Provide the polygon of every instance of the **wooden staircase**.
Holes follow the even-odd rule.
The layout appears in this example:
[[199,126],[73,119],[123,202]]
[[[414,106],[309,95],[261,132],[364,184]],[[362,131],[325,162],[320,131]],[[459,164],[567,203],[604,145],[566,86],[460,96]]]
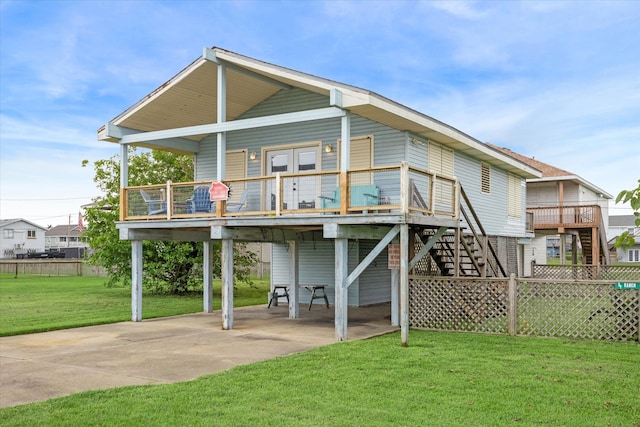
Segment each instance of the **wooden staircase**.
[[[442,276],[494,277],[507,277],[506,272],[477,215],[473,209],[463,189],[461,187],[461,202],[460,211],[465,219],[468,228],[453,229],[441,236],[429,251],[430,258]],[[436,230],[431,227],[417,231],[416,235],[424,245],[435,235]]]

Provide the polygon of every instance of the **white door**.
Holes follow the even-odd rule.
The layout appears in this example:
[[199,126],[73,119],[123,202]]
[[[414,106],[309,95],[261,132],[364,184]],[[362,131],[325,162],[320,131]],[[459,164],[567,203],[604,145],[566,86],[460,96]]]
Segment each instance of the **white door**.
[[[319,146],[310,146],[305,147],[267,151],[266,156],[266,166],[268,175],[273,175],[277,173],[284,174],[296,174],[302,172],[304,173],[318,171]],[[294,209],[315,207],[315,203],[318,196],[317,191],[318,177],[299,177],[295,176],[284,179],[282,184],[284,209]],[[267,209],[275,209],[274,201],[275,199],[275,183],[271,182],[267,186],[267,192],[266,196],[267,204]]]

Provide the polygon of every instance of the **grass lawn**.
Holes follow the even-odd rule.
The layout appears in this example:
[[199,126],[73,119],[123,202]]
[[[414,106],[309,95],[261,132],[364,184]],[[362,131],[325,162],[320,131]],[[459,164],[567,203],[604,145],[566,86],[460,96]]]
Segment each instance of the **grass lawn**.
[[[129,288],[108,288],[104,286],[106,279],[97,277],[56,277],[21,275],[16,278],[10,274],[0,274],[0,336],[14,335],[131,320],[131,292]],[[144,294],[142,312],[144,319],[199,312],[203,311],[203,302],[202,293],[185,296],[165,296]],[[269,286],[268,281],[260,281],[253,287],[243,284],[237,284],[234,293],[234,305],[238,307],[266,303]],[[220,281],[214,281],[214,309],[220,309]]]
[[[430,332],[411,330],[409,348],[400,347],[399,332],[367,340],[333,344],[294,355],[238,367],[189,382],[152,386],[135,386],[80,393],[36,403],[0,409],[0,426],[286,426],[370,426],[387,425],[488,426],[507,425],[530,426],[547,425],[578,426],[640,426],[640,346],[636,343],[498,336],[475,334]],[[0,276],[0,327],[4,335],[13,333],[130,320],[130,294],[128,289],[110,289],[103,286],[103,278]],[[202,311],[202,296],[164,297],[145,295],[143,302],[144,318]],[[234,295],[236,305],[266,303],[267,283],[255,289],[240,285]]]
[[364,426],[392,425],[409,426],[433,425],[442,426],[554,425],[563,426],[640,426],[640,349],[637,344],[496,336],[473,334],[428,332],[411,330],[409,348],[400,347],[398,333],[361,341],[339,343],[298,354],[244,366],[188,382],[156,386],[139,386],[81,393],[38,403],[0,409],[0,424],[6,426],[61,425],[122,426]]

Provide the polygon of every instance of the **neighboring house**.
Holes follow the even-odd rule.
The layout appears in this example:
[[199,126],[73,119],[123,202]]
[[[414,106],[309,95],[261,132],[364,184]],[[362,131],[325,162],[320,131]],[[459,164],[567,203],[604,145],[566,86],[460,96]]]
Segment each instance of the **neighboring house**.
[[[609,246],[615,255],[615,260],[619,262],[640,262],[640,227],[635,225],[635,221],[636,217],[633,215],[617,215],[609,217],[609,226],[607,232],[607,238],[610,244]],[[614,245],[616,238],[620,236],[624,231],[628,231],[630,235],[634,236],[635,244],[632,246],[624,248],[615,248]]]
[[21,257],[31,253],[44,251],[45,245],[45,234],[46,228],[26,220],[17,218],[19,219],[8,219],[0,220],[0,258],[12,258]]
[[510,149],[491,146],[541,171],[543,175],[541,178],[530,178],[526,180],[527,190],[527,213],[531,215],[535,236],[524,253],[525,265],[524,276],[530,275],[530,261],[545,265],[549,251],[549,246],[553,247],[553,241],[558,242],[559,247],[557,252],[563,265],[566,257],[561,255],[567,253],[566,243],[569,236],[571,242],[572,264],[578,264],[578,246],[582,251],[582,264],[609,264],[609,254],[606,233],[608,222],[608,202],[613,196],[575,174],[509,150]]
[[[289,286],[289,317],[299,317],[299,303],[308,302],[311,294],[298,286],[323,286],[335,308],[336,338],[346,339],[347,307],[391,302],[391,320],[407,331],[408,273],[437,275],[504,276],[517,271],[522,261],[518,240],[526,237],[525,179],[542,177],[538,170],[491,147],[442,122],[366,90],[270,64],[218,48],[204,50],[203,55],[163,85],[98,130],[98,139],[120,144],[121,174],[120,238],[132,241],[133,321],[141,320],[142,240],[203,241],[205,254],[210,253],[212,240],[222,240],[222,322],[225,329],[233,328],[233,241],[272,243],[271,286]],[[127,147],[131,145],[194,155],[196,183],[156,183],[142,187],[128,187]],[[204,262],[204,308],[211,312],[211,261]],[[231,196],[227,201],[225,187],[218,182],[231,186]]]
[[45,249],[63,252],[65,253],[65,258],[81,258],[88,247],[88,244],[80,237],[81,233],[80,226],[75,224],[69,225],[60,225],[53,227],[46,231],[45,236]]

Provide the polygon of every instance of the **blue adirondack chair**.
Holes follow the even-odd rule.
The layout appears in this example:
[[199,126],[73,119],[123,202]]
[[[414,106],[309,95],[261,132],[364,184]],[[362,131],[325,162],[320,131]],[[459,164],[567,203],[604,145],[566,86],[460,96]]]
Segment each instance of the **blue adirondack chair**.
[[196,213],[207,213],[215,211],[215,202],[212,202],[210,199],[209,187],[205,186],[199,186],[194,189],[193,196],[187,200],[187,213],[193,214]]

